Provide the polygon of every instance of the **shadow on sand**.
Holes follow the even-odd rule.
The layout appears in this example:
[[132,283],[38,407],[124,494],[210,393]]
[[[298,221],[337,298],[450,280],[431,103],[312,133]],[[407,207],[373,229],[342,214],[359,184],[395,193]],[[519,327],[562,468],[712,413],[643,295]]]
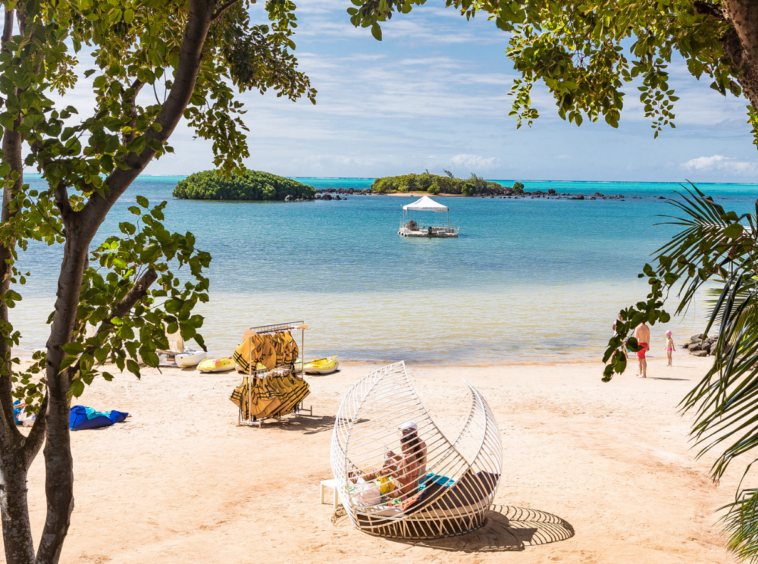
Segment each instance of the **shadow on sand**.
[[655,377],[649,376],[648,379],[662,380],[669,381],[689,381],[689,379],[685,378],[681,378],[661,377]]
[[[464,535],[433,540],[418,540],[386,539],[401,544],[425,547],[448,552],[459,552],[466,553],[522,551],[528,547],[537,546],[566,540],[574,536],[575,532],[571,524],[557,516],[540,510],[502,505],[493,505],[483,526],[475,531]],[[351,526],[344,510],[341,506],[331,519],[334,526]]]
[[[264,425],[277,428],[288,431],[297,431],[301,432],[305,435],[311,435],[326,432],[333,432],[335,421],[335,416],[325,416],[311,415],[306,412],[299,412],[299,413],[287,415],[281,418],[270,418],[265,420]],[[364,419],[359,419],[358,422],[364,422]]]

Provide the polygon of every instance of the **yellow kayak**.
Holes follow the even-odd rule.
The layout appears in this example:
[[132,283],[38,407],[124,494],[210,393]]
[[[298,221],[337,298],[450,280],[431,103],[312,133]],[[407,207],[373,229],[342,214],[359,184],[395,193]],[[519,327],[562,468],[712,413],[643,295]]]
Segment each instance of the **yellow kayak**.
[[335,372],[339,367],[339,363],[336,359],[337,355],[327,358],[315,359],[305,364],[304,369],[305,373],[310,374],[329,374]]
[[232,358],[224,357],[225,358],[209,359],[202,360],[197,366],[197,369],[201,372],[207,373],[210,372],[226,372],[234,369],[236,363]]
[[[265,365],[261,363],[257,363],[256,368],[255,370],[259,372],[263,371],[267,371],[269,370]],[[242,368],[243,367],[238,364],[236,366],[237,373],[238,372],[242,374],[247,374],[248,372]]]

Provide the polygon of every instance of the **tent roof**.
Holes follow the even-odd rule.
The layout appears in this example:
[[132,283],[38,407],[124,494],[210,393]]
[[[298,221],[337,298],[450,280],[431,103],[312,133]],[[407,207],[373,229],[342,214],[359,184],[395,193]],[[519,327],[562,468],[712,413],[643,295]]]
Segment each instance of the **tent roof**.
[[448,210],[448,207],[441,204],[437,202],[426,196],[424,196],[417,201],[403,207],[404,210],[429,211],[442,212]]

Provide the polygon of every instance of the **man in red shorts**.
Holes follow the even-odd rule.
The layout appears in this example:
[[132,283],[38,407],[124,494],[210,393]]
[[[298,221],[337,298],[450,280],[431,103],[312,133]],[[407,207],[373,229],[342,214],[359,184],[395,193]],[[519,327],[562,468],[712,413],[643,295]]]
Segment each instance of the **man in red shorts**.
[[637,353],[639,364],[638,378],[646,378],[647,361],[646,360],[646,353],[649,349],[650,335],[650,328],[643,322],[636,327],[634,336],[637,340],[638,346],[642,347]]

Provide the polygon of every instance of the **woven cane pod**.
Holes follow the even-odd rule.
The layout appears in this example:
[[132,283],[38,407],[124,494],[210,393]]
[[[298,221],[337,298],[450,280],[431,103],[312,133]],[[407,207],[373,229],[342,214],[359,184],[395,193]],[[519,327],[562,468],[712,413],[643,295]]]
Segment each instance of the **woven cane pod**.
[[[475,530],[483,525],[499,485],[502,461],[502,447],[496,422],[488,405],[476,389],[466,382],[471,394],[471,408],[463,428],[456,440],[452,442],[445,437],[432,420],[412,387],[403,361],[373,371],[355,384],[346,395],[337,413],[331,447],[331,464],[341,501],[351,522],[363,532],[390,538],[431,539],[464,534]],[[426,445],[426,474],[418,486],[409,491],[402,491],[395,479],[395,491],[386,492],[387,482],[382,478],[364,481],[361,476],[384,467],[388,451],[401,453],[399,427],[406,421],[416,422],[418,436]]]

